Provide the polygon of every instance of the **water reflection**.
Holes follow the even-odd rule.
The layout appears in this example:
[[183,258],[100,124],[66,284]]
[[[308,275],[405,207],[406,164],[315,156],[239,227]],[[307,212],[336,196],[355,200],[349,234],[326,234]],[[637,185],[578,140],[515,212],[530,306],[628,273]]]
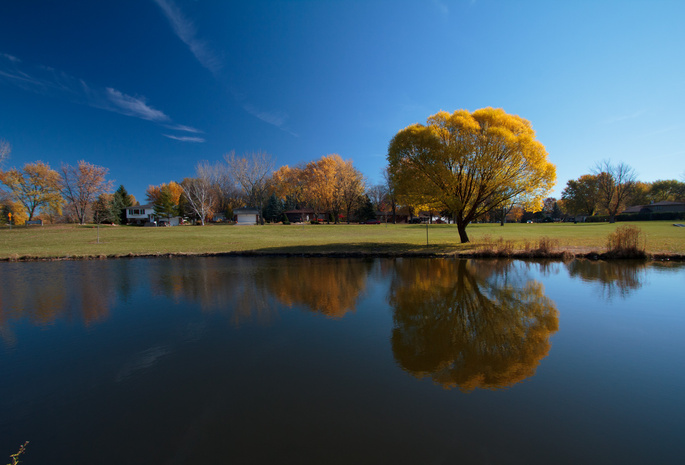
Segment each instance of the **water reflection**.
[[297,262],[289,261],[278,267],[274,267],[269,270],[267,286],[272,295],[281,303],[289,307],[302,306],[313,312],[321,313],[330,318],[342,318],[347,312],[354,311],[358,300],[364,291],[373,262],[347,259],[326,260],[315,259],[304,262]]
[[634,291],[642,287],[646,277],[648,262],[644,261],[624,261],[602,262],[583,260],[573,260],[566,265],[570,276],[580,278],[587,282],[595,282],[600,284],[600,292],[603,297],[609,300],[616,296],[625,298]]
[[97,262],[79,261],[67,263],[33,263],[9,264],[0,267],[0,280],[2,284],[0,296],[0,334],[6,344],[13,345],[16,341],[13,333],[9,328],[9,321],[24,319],[37,326],[51,325],[59,319],[81,322],[87,326],[107,319],[116,297],[113,287],[118,281],[111,268]]
[[476,388],[497,389],[508,387],[534,374],[540,360],[548,354],[550,347],[549,337],[558,330],[558,312],[553,301],[546,297],[540,282],[522,280],[510,273],[510,263],[501,261],[427,260],[422,262],[399,260],[396,264],[389,300],[394,310],[394,327],[391,340],[393,352],[397,361],[404,370],[419,378],[429,376],[437,383],[448,389],[458,386],[462,391],[470,391]]

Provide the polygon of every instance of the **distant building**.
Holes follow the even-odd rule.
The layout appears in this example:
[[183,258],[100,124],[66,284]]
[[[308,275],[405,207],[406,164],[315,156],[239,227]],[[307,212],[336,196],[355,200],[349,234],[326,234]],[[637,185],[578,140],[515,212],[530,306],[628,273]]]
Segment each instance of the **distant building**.
[[148,222],[153,222],[155,217],[153,205],[144,205],[128,207],[126,209],[126,218],[128,224],[135,224],[140,225],[144,224]]
[[241,208],[234,210],[235,220],[237,225],[254,225],[258,223],[259,210],[252,208]]
[[639,205],[627,207],[622,213],[624,214],[639,213],[645,214],[648,213],[680,212],[685,212],[685,202],[662,201],[645,205]]

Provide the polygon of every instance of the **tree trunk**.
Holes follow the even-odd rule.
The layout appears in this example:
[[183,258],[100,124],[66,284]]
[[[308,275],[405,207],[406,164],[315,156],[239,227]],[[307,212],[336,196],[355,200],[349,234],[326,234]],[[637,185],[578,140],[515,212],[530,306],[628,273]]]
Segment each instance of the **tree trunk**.
[[457,227],[460,238],[460,243],[466,243],[470,241],[466,232],[466,227],[468,224],[468,222],[463,222],[457,221]]

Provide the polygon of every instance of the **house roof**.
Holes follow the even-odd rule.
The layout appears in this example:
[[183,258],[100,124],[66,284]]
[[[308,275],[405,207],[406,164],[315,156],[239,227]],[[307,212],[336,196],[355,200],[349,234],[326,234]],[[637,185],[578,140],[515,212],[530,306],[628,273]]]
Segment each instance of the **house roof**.
[[236,214],[258,214],[259,212],[258,210],[253,208],[243,207],[244,208],[239,208],[234,210],[235,215]]

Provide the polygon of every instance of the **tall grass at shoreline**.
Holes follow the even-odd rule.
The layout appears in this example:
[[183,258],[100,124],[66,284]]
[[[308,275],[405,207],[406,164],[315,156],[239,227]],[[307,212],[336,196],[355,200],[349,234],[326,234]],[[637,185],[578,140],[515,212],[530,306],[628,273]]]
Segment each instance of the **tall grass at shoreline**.
[[[574,254],[592,252],[603,253],[607,251],[607,237],[616,231],[620,224],[597,223],[579,224],[552,224],[473,224],[466,229],[472,242],[460,244],[456,226],[452,225],[325,225],[288,225],[242,226],[227,225],[185,226],[166,228],[150,228],[126,226],[101,226],[98,232],[94,226],[60,225],[0,228],[0,259],[46,258],[90,258],[134,255],[201,254],[255,252],[264,253],[357,253],[380,254],[430,253],[439,254],[475,254],[496,243],[502,244],[507,250],[535,254],[565,251]],[[685,228],[677,228],[668,222],[636,222],[631,224],[643,233],[646,253],[680,255],[685,254]]]

